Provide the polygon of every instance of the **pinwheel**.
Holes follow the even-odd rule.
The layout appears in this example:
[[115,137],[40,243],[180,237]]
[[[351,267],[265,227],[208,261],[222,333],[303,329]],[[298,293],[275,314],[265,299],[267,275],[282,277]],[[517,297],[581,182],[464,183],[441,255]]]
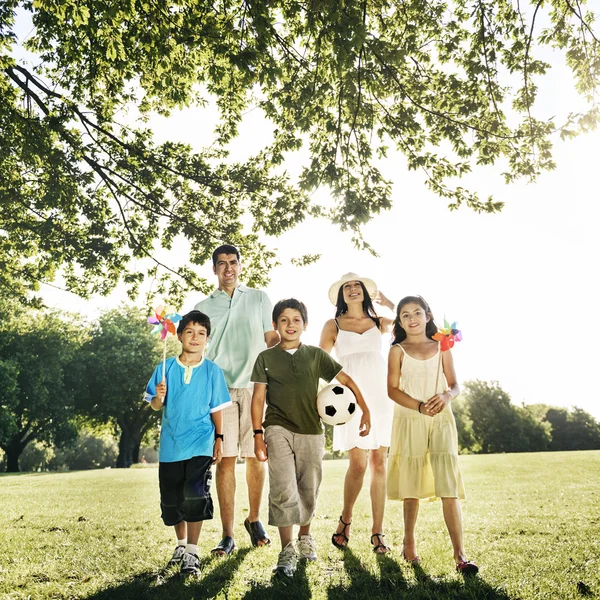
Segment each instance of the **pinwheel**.
[[166,338],[169,333],[176,335],[176,328],[175,323],[179,322],[182,317],[172,309],[168,309],[161,305],[156,307],[154,316],[148,317],[148,322],[153,325],[155,325],[151,333],[154,334],[159,333],[164,343],[163,350],[163,361],[162,380],[165,381],[166,359]]
[[452,323],[450,326],[444,318],[444,327],[438,329],[438,332],[433,337],[433,339],[439,342],[441,351],[444,352],[452,348],[456,342],[462,341],[462,336],[461,331],[457,329],[457,322]]
[[440,351],[438,359],[438,363],[434,393],[435,395],[437,392],[437,388],[439,379],[441,363],[442,352],[446,352],[452,348],[456,342],[462,341],[462,335],[461,331],[457,329],[457,321],[454,322],[450,325],[444,318],[444,328],[438,328],[438,332],[431,337],[440,343]]

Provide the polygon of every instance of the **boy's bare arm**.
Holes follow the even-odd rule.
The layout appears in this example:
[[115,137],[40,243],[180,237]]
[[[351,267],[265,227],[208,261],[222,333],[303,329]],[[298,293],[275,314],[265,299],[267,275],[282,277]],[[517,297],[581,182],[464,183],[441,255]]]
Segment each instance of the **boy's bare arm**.
[[[266,391],[267,385],[260,383],[254,383],[254,387],[251,408],[251,414],[253,430],[258,430],[262,429],[262,423],[264,412],[264,407],[266,396]],[[267,448],[265,443],[263,434],[256,434],[254,437],[254,448],[256,457],[259,461],[263,462],[267,460]]]
[[362,394],[356,383],[354,381],[348,374],[341,370],[336,377],[339,382],[350,389],[354,393],[358,405],[362,412],[362,416],[360,424],[360,436],[363,437],[368,435],[371,429],[370,412]]
[[[211,418],[215,428],[215,437],[217,434],[222,435],[223,431],[223,417],[222,410],[221,410],[211,413]],[[218,464],[221,460],[222,456],[223,443],[223,439],[216,437],[215,438],[213,453],[213,462]]]
[[150,402],[150,406],[151,406],[153,410],[161,410],[164,404],[164,399],[166,395],[166,385],[163,381],[156,385],[156,396],[154,396]]

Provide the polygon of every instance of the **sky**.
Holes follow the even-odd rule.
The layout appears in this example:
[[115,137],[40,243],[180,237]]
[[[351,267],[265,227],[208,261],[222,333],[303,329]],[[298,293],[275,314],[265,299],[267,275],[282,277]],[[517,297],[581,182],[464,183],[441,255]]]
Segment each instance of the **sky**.
[[[385,295],[395,302],[406,295],[421,294],[429,303],[437,320],[457,321],[464,338],[453,351],[458,379],[462,382],[475,379],[498,382],[516,404],[545,403],[558,406],[579,406],[600,419],[600,394],[595,386],[595,371],[600,365],[600,351],[596,337],[600,294],[597,282],[600,253],[600,131],[562,143],[557,135],[554,152],[557,169],[542,174],[534,184],[521,181],[506,187],[501,176],[502,166],[479,168],[461,185],[506,202],[501,214],[479,215],[466,208],[450,212],[444,201],[425,188],[422,174],[407,171],[403,155],[392,153],[380,167],[393,182],[393,209],[376,217],[364,230],[365,238],[376,248],[379,258],[353,248],[350,236],[324,221],[310,220],[271,242],[282,264],[272,271],[270,285],[265,289],[273,302],[286,297],[300,298],[308,306],[309,324],[302,341],[317,345],[323,323],[335,314],[327,296],[329,286],[349,271],[374,279]],[[158,141],[168,140],[189,142],[199,149],[210,137],[215,111],[193,108],[150,120]],[[553,71],[540,87],[540,114],[563,116],[581,106],[569,75],[556,56],[550,56]],[[48,306],[77,310],[93,318],[104,308],[112,308],[126,299],[121,288],[107,298],[85,300],[45,285],[41,291]],[[248,112],[232,149],[232,159],[242,159],[267,141],[265,124],[259,110]],[[317,263],[306,267],[294,267],[289,260],[306,253],[323,255]],[[191,293],[179,310],[183,315],[203,296]],[[199,268],[199,275],[215,280],[210,263]],[[299,171],[299,161],[292,158],[286,166],[291,173]],[[187,251],[183,243],[176,251]]]

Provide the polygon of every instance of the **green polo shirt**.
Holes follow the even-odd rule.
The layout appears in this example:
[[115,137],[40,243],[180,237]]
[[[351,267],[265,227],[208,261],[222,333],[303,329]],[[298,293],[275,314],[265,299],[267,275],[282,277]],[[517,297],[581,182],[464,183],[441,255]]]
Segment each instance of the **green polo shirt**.
[[229,388],[245,388],[249,386],[252,368],[258,354],[266,348],[264,333],[273,330],[272,321],[272,305],[266,293],[240,284],[235,290],[231,298],[225,291],[217,290],[205,299],[196,304],[195,309],[204,313],[211,319],[211,333],[205,357],[217,364],[224,372],[226,383]]
[[307,434],[320,434],[323,430],[316,406],[319,378],[329,382],[342,370],[342,366],[332,359],[330,355],[318,347],[301,344],[293,355],[277,345],[260,353],[257,358],[251,377],[251,382],[267,384],[267,408],[263,426],[279,425],[294,433]]

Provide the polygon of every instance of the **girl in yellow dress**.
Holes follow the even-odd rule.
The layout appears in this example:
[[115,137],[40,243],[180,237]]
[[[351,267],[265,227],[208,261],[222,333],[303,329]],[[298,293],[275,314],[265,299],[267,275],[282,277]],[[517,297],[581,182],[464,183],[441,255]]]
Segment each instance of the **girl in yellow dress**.
[[453,547],[457,571],[467,575],[477,573],[478,566],[466,558],[463,541],[461,509],[459,499],[464,499],[464,488],[458,465],[458,442],[456,426],[450,403],[460,392],[450,351],[442,352],[441,373],[437,376],[440,349],[438,343],[431,338],[437,331],[430,308],[421,296],[409,296],[399,302],[394,323],[394,341],[388,357],[388,394],[395,404],[388,468],[387,489],[388,499],[403,499],[404,534],[402,556],[411,564],[419,563],[414,534],[420,499],[437,497],[442,499],[444,517]]

